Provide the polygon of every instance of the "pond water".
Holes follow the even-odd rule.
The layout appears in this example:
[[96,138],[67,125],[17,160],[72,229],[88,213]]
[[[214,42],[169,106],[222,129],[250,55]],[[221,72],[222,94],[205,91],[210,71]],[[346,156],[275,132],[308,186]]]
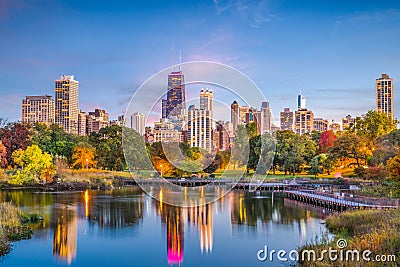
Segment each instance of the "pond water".
[[324,223],[325,211],[285,199],[276,193],[233,191],[220,200],[208,205],[192,208],[181,208],[170,206],[152,199],[145,194],[137,186],[104,191],[62,192],[55,193],[11,191],[0,192],[2,201],[11,201],[29,213],[41,213],[44,217],[44,221],[33,225],[34,233],[32,239],[15,242],[11,253],[2,258],[0,265],[7,266],[149,266],[280,266],[289,264],[278,260],[261,262],[257,258],[257,252],[266,245],[270,249],[291,251],[310,241],[325,231]]

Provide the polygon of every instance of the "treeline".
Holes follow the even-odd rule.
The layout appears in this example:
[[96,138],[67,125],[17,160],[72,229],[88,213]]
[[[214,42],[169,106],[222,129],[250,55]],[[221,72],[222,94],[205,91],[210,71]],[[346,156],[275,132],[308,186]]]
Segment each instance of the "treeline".
[[[320,132],[314,131],[308,134],[298,135],[291,131],[278,131],[275,133],[276,147],[272,167],[273,172],[279,171],[288,174],[302,173],[307,172],[316,176],[319,174],[329,173],[334,170],[346,170],[351,169],[353,173],[347,174],[370,179],[375,179],[381,181],[390,178],[395,181],[400,181],[400,156],[399,152],[400,138],[400,131],[396,129],[397,122],[391,120],[386,114],[370,111],[362,118],[357,118],[355,123],[351,124],[349,128],[343,131],[335,133],[331,131]],[[250,163],[257,159],[258,154],[251,151],[260,151],[260,144],[255,141],[260,138],[253,126],[239,126],[237,134],[246,130],[250,140],[250,158],[246,168],[254,169],[256,165]],[[239,138],[235,142],[235,146],[243,146]],[[254,160],[251,159],[252,154],[256,156]]]
[[77,169],[90,168],[95,168],[118,171],[126,169],[126,165],[123,153],[122,144],[122,127],[117,125],[113,125],[103,128],[97,133],[91,133],[90,136],[78,136],[66,133],[62,127],[54,124],[49,126],[40,123],[34,124],[26,124],[18,122],[11,123],[2,123],[0,130],[0,165],[3,170],[0,175],[8,179],[10,184],[22,184],[52,182],[54,176],[57,175],[57,170],[65,168],[73,168]]

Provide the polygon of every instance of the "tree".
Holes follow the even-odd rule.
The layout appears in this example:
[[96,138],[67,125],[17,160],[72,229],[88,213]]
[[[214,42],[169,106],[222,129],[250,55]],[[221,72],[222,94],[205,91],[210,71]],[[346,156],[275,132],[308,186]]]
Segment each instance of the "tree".
[[13,152],[19,149],[25,150],[29,144],[30,140],[30,134],[28,125],[18,122],[14,122],[16,123],[11,123],[7,124],[4,128],[0,129],[0,134],[1,140],[3,144],[6,148],[6,156],[7,164],[14,166],[14,161],[12,155]]
[[5,167],[7,166],[7,153],[6,148],[2,143],[0,140],[0,167],[4,168]]
[[[89,137],[89,142],[96,150],[96,154],[97,166],[104,169],[112,170],[116,170],[120,171],[126,168],[126,163],[123,150],[122,143],[122,127],[117,125],[112,125],[100,129],[99,133],[92,133]],[[141,146],[144,154],[146,150],[144,147],[145,146]],[[127,139],[129,136],[133,136],[133,134],[127,134]],[[134,153],[131,155],[134,156]],[[124,147],[127,148],[127,146]]]
[[400,181],[400,153],[399,153],[394,157],[392,158],[387,161],[387,170],[390,178],[395,181],[398,182]]
[[334,146],[334,142],[336,139],[336,137],[333,131],[331,130],[327,131],[322,132],[318,143],[319,145],[320,150],[322,153],[326,153],[328,150],[330,148]]
[[249,136],[247,132],[246,127],[243,125],[238,125],[237,129],[235,134],[234,145],[231,151],[232,152],[232,156],[235,161],[238,165],[239,166],[243,166],[247,165],[249,154],[249,148],[250,150],[249,141]]
[[52,157],[48,153],[44,152],[36,145],[31,145],[26,148],[26,150],[19,149],[14,151],[12,155],[14,161],[16,165],[22,168],[22,170],[17,170],[16,174],[13,176],[9,182],[12,184],[18,184],[34,182],[51,182],[53,176],[55,172],[54,167],[52,163]]
[[312,158],[312,159],[310,162],[310,164],[311,168],[309,172],[310,174],[314,174],[316,178],[319,175],[317,174],[322,174],[326,171],[324,170],[327,169],[329,170],[330,167],[329,160],[326,154],[319,154]]
[[80,143],[74,148],[72,158],[72,166],[75,168],[79,168],[84,169],[86,166],[86,168],[93,167],[96,165],[95,156],[95,149],[89,145],[85,143]]
[[345,132],[341,135],[334,141],[334,145],[329,151],[331,158],[336,159],[340,159],[344,160],[349,159],[354,159],[358,169],[361,163],[360,160],[365,158],[366,148],[362,140],[362,138],[352,133]]
[[362,118],[357,118],[354,127],[355,133],[360,136],[367,138],[371,145],[375,145],[375,140],[380,136],[385,135],[396,129],[397,121],[393,120],[384,113],[382,113],[375,111],[369,110],[366,115]]

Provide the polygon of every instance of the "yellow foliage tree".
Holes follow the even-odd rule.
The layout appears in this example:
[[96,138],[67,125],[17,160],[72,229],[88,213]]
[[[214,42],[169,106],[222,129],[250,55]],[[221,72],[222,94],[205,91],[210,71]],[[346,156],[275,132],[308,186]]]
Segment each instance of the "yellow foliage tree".
[[74,148],[72,157],[73,163],[74,164],[72,164],[74,168],[79,168],[84,169],[86,166],[86,168],[93,167],[95,166],[97,162],[95,159],[95,149],[87,145],[83,144],[80,144]]

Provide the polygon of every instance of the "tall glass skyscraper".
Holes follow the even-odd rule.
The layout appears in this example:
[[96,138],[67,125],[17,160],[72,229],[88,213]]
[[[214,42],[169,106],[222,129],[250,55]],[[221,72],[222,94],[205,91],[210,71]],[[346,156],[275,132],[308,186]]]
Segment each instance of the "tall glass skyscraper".
[[167,98],[165,104],[165,112],[163,112],[163,118],[171,118],[175,117],[178,119],[183,119],[185,114],[186,114],[185,95],[184,74],[180,71],[172,71],[168,76],[168,85]]

